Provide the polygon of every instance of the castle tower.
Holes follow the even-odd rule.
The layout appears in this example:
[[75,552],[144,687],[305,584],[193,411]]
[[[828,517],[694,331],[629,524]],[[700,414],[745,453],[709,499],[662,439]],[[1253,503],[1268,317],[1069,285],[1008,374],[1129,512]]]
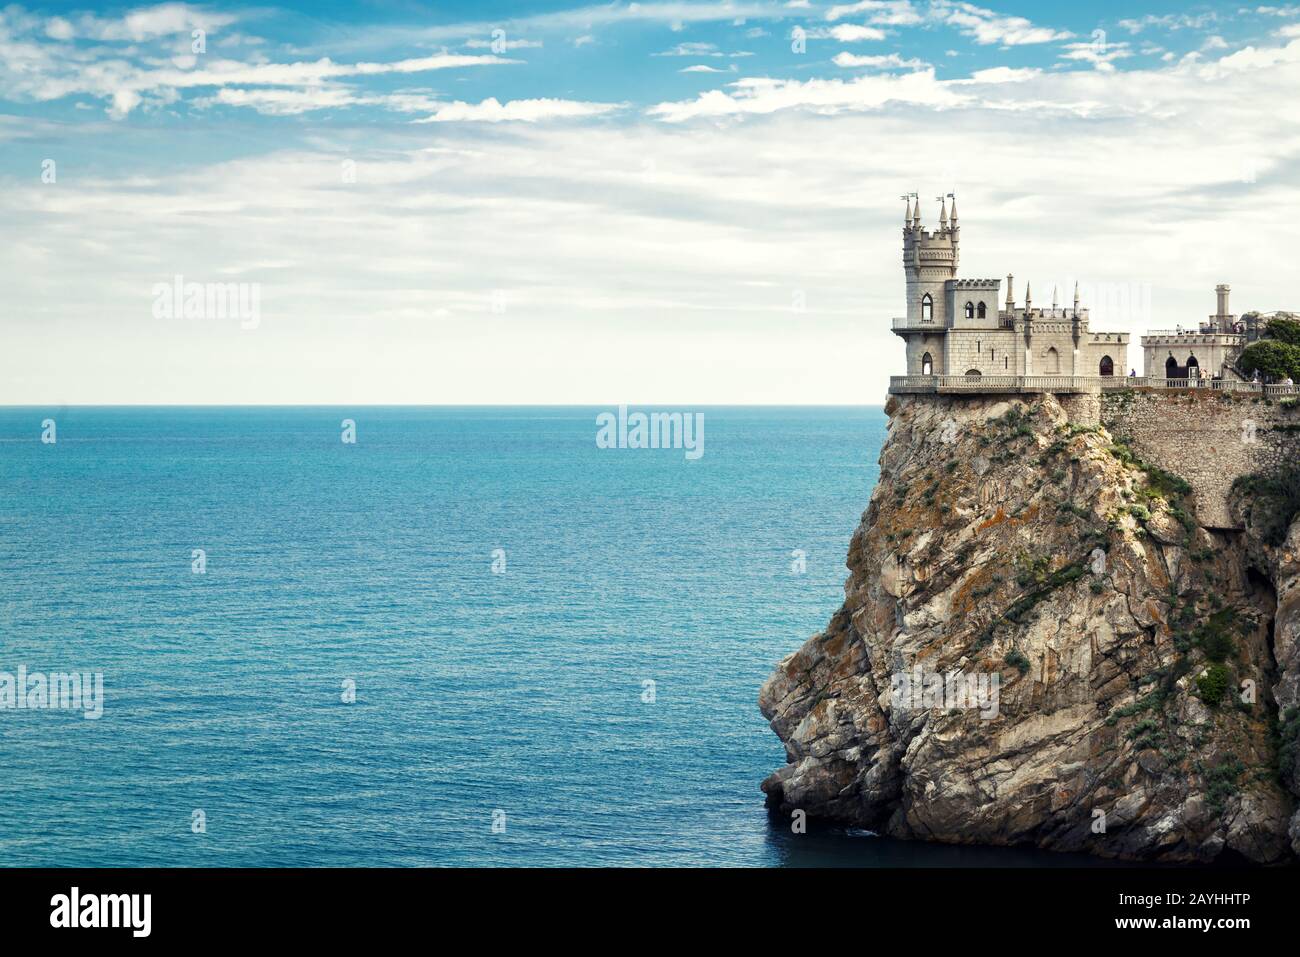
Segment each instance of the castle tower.
[[1219,284],[1215,286],[1217,305],[1216,315],[1210,317],[1211,323],[1216,331],[1222,333],[1231,333],[1237,317],[1231,314],[1229,305],[1230,285],[1226,284]]
[[907,319],[910,324],[933,323],[941,327],[948,324],[949,318],[946,314],[945,282],[956,277],[959,257],[959,228],[954,218],[950,220],[947,213],[945,197],[941,197],[940,227],[933,231],[927,231],[921,227],[918,198],[909,224],[903,228],[903,262],[906,280]]

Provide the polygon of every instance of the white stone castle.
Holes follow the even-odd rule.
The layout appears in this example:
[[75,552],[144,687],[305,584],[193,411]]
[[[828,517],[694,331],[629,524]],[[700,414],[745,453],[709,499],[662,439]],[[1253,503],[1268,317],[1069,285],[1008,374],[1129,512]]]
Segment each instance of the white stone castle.
[[1178,388],[1199,387],[1236,391],[1294,390],[1247,381],[1235,368],[1243,347],[1261,336],[1269,316],[1239,318],[1229,312],[1229,285],[1216,286],[1218,312],[1191,329],[1152,330],[1142,337],[1143,372],[1125,376],[1130,333],[1091,331],[1088,310],[1080,306],[1077,282],[1071,307],[1058,305],[1055,290],[1051,307],[1033,307],[1028,282],[1023,306],[1016,304],[1009,274],[1005,301],[1001,302],[1001,279],[958,279],[960,230],[954,194],[940,197],[939,227],[934,231],[923,229],[916,192],[905,195],[903,246],[907,315],[893,319],[893,331],[906,342],[906,375],[891,377],[891,393],[948,392],[1092,392],[1136,387]]
[[[1000,302],[1001,279],[958,279],[960,229],[954,196],[941,197],[939,229],[930,232],[922,227],[918,200],[914,193],[907,196],[903,230],[903,263],[906,276],[907,316],[893,319],[893,331],[905,340],[907,376],[962,376],[970,378],[992,376],[1051,376],[1088,377],[1125,375],[1129,334],[1090,331],[1088,309],[1080,307],[1077,283],[1072,306],[1062,307],[1055,301],[1047,308],[1033,306],[1028,283],[1023,306],[1016,305],[1012,289],[1012,275],[1007,276],[1006,302]],[[946,203],[952,197],[951,213]]]

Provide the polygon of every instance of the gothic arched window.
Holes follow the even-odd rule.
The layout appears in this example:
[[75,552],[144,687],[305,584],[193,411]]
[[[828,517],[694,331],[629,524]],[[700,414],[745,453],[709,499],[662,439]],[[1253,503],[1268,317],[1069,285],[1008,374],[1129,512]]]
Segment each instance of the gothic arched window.
[[1101,359],[1099,366],[1099,371],[1101,376],[1114,376],[1114,371],[1113,360],[1108,354]]
[[933,363],[931,354],[928,352],[923,355],[921,362],[921,374],[927,376],[933,375]]
[[982,319],[986,318],[986,306],[984,302],[980,302],[977,307],[977,314],[978,318]]
[[921,303],[921,321],[926,322],[933,321],[933,301],[929,293],[923,296]]
[[974,318],[975,312],[974,304],[969,301],[965,305],[964,314],[966,318]]

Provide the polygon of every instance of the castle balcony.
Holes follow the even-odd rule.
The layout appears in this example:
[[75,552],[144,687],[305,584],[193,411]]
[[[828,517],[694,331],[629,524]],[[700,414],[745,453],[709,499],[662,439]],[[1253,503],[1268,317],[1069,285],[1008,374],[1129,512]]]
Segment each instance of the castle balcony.
[[893,317],[892,322],[892,329],[896,332],[919,332],[944,333],[948,330],[944,323],[931,320],[926,321],[907,317]]

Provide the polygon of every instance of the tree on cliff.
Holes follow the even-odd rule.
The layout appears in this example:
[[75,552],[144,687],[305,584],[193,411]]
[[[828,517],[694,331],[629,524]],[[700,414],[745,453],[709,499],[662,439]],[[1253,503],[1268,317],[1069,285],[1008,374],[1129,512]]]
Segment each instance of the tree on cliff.
[[[1258,341],[1245,348],[1238,362],[1238,367],[1249,376],[1258,370],[1260,376],[1273,380],[1279,380],[1289,376],[1293,379],[1300,379],[1300,323],[1290,320],[1275,320],[1269,327],[1269,337]],[[1283,329],[1277,330],[1284,335],[1293,335],[1297,338],[1295,344],[1282,338],[1272,336],[1274,324],[1284,325]]]
[[1264,333],[1265,339],[1270,339],[1294,346],[1300,346],[1300,319],[1288,317],[1276,316],[1269,322]]

